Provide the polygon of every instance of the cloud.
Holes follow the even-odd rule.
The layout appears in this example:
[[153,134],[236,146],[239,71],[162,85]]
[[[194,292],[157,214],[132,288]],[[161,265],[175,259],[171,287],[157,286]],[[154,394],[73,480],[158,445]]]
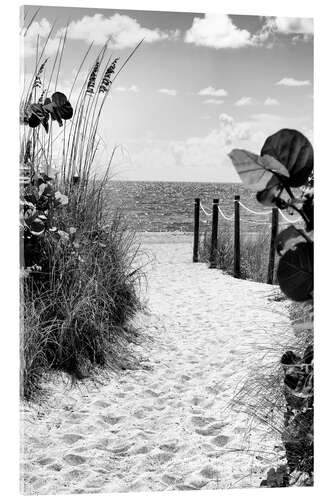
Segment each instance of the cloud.
[[285,77],[276,83],[276,85],[287,86],[307,86],[311,84],[312,83],[308,80],[298,80],[291,77]]
[[267,106],[279,106],[280,104],[278,100],[274,98],[267,97],[265,101],[264,100],[264,105]]
[[[101,14],[96,14],[92,16],[85,16],[80,19],[69,24],[67,32],[67,38],[73,40],[82,40],[89,44],[92,42],[97,45],[102,45],[108,42],[109,48],[117,49],[121,49],[133,47],[143,39],[147,43],[152,43],[167,39],[175,39],[179,37],[179,31],[163,31],[157,28],[153,29],[149,29],[141,26],[137,20],[126,15],[116,14],[106,17]],[[24,38],[24,52],[27,57],[34,55],[36,51],[37,37],[41,40],[47,38],[51,29],[51,24],[47,19],[43,18],[40,22],[33,22]],[[55,35],[48,40],[45,51],[45,55],[52,55],[57,51],[60,38],[64,35],[66,29],[63,27],[57,31]]]
[[298,117],[292,116],[288,117],[267,113],[255,114],[245,121],[237,121],[229,114],[221,113],[214,127],[206,135],[190,137],[183,140],[162,140],[154,137],[150,140],[143,141],[140,139],[128,145],[132,161],[124,175],[120,174],[121,178],[136,180],[152,180],[220,182],[237,182],[239,179],[227,155],[234,148],[240,148],[259,153],[267,137],[282,128],[294,128],[305,132],[307,136],[311,138],[310,128],[313,119],[302,114]]
[[205,104],[216,105],[220,105],[224,103],[224,100],[218,99],[207,99],[202,102]]
[[[52,26],[47,19],[44,18],[39,21],[34,21],[29,28],[24,38],[23,44],[24,52],[24,56],[27,57],[35,56],[37,49],[37,39],[39,55],[44,46],[45,40],[51,32]],[[57,52],[59,44],[60,37],[58,36],[49,39],[45,48],[44,53],[44,57],[50,56]]]
[[275,25],[278,32],[286,34],[302,34],[313,35],[313,19],[309,18],[304,18],[282,17],[276,17],[274,20]]
[[135,85],[131,85],[130,87],[121,86],[117,86],[115,89],[116,91],[121,92],[130,92],[137,93],[139,92],[139,88]]
[[250,45],[253,43],[251,33],[244,29],[240,29],[235,26],[228,15],[216,14],[205,14],[203,18],[197,17],[193,18],[193,23],[190,29],[185,34],[184,39],[186,43],[191,43],[200,46],[210,47],[217,49],[238,48]]
[[190,137],[184,140],[168,141],[155,140],[153,144],[148,142],[145,147],[131,157],[136,170],[133,178],[139,176],[143,179],[145,175],[155,176],[160,179],[182,178],[183,180],[222,181],[238,182],[239,178],[227,156],[228,152],[236,145],[246,147],[251,137],[251,128],[248,124],[236,122],[232,117],[222,112],[218,119],[217,127],[210,131],[207,135],[199,137]]
[[255,100],[253,98],[244,96],[237,101],[235,103],[236,106],[250,106],[256,104]]
[[157,92],[171,96],[176,96],[178,92],[176,91],[178,90],[165,88],[161,88],[157,90]]
[[223,89],[215,89],[214,87],[210,86],[206,87],[208,88],[201,89],[198,93],[198,95],[204,96],[208,96],[219,97],[227,96],[228,92]]
[[93,42],[98,45],[102,45],[109,41],[109,48],[121,49],[135,46],[143,37],[146,43],[150,43],[155,42],[169,38],[174,38],[178,36],[178,32],[165,32],[158,29],[149,29],[141,26],[137,20],[126,15],[117,14],[106,17],[101,14],[96,14],[92,16],[84,16],[81,20],[71,22],[68,29],[68,38],[78,40],[83,40],[89,43]]
[[267,17],[260,31],[256,36],[258,42],[263,42],[272,37],[276,36],[277,34],[288,35],[297,35],[292,38],[293,42],[300,40],[307,41],[313,38],[313,19],[309,18],[276,17]]

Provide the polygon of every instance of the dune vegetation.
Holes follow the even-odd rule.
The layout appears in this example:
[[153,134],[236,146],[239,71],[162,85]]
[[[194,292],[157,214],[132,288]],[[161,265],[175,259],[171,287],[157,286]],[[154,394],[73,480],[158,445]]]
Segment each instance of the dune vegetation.
[[[120,214],[106,210],[106,189],[112,167],[115,149],[102,173],[95,169],[95,159],[101,147],[99,125],[104,106],[110,92],[113,82],[140,44],[132,52],[122,65],[104,46],[90,65],[92,46],[88,48],[78,65],[68,96],[62,92],[62,64],[66,46],[66,31],[60,39],[57,53],[51,59],[44,56],[50,35],[42,46],[36,46],[36,64],[30,80],[25,82],[20,105],[20,160],[21,308],[21,389],[23,398],[30,399],[38,393],[43,379],[53,370],[67,372],[75,380],[91,375],[98,366],[116,368],[127,354],[129,344],[137,339],[130,322],[140,305],[138,294],[141,272],[133,263],[138,250],[133,232],[128,231]],[[33,21],[29,21],[23,30],[26,34]]]

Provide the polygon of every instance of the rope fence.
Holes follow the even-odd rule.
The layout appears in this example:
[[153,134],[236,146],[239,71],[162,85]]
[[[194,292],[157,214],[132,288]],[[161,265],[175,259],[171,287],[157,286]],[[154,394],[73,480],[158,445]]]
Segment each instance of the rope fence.
[[[241,202],[238,204],[249,213],[256,215],[271,216],[271,209],[262,212],[258,212],[251,209],[245,205]],[[294,219],[290,219],[286,217],[282,210],[278,209],[279,213],[286,222],[280,222],[280,225],[288,224],[293,223],[297,223],[301,221],[301,217]],[[270,225],[271,222],[262,221],[246,219],[240,218],[240,221],[245,223],[261,225]],[[223,211],[219,205],[218,210],[223,219],[229,222],[234,220],[234,216],[227,216]],[[212,213],[200,203],[200,208],[207,217],[211,217]]]
[[[234,200],[234,215],[227,215],[219,204],[220,199],[213,199],[212,212],[201,203],[200,197],[195,199],[194,217],[195,215],[194,229],[193,262],[198,262],[200,221],[200,209],[204,215],[210,219],[212,229],[211,238],[210,267],[215,269],[217,265],[218,221],[219,214],[226,222],[233,222],[234,226],[234,276],[240,278],[240,223],[262,226],[271,226],[271,236],[267,282],[272,285],[274,273],[275,253],[274,244],[279,225],[281,226],[292,223],[297,223],[301,221],[301,217],[290,219],[279,208],[268,209],[261,211],[254,210],[240,201],[239,195],[235,195]],[[240,217],[240,208],[249,214],[256,216],[265,217],[262,220],[245,218]],[[283,221],[279,221],[279,215],[281,215]],[[205,223],[210,222],[207,220],[201,220]],[[270,220],[266,219],[270,216]]]

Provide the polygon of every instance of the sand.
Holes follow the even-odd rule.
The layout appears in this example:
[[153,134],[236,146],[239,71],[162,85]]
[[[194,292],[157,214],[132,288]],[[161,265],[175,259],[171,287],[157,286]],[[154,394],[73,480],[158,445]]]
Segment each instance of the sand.
[[41,406],[24,404],[22,408],[23,447],[22,456],[22,491],[28,494],[99,493],[130,491],[208,489],[243,487],[257,487],[268,469],[281,461],[281,438],[262,424],[250,422],[247,413],[231,408],[230,403],[242,383],[250,378],[265,354],[255,344],[281,341],[281,324],[284,332],[291,328],[283,303],[269,301],[274,286],[235,279],[200,263],[192,264],[192,237],[186,234],[147,233],[142,236],[143,246],[151,261],[148,267],[148,288],[141,291],[150,311],[138,316],[138,328],[149,333],[153,342],[145,342],[137,349],[146,360],[136,368],[113,375],[110,381],[102,386],[80,386],[72,388],[64,383],[48,382],[52,397]]

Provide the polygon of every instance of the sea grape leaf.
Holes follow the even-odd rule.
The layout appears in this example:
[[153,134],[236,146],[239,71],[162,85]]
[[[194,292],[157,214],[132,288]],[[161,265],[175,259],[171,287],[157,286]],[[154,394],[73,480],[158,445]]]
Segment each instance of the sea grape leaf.
[[275,241],[275,245],[277,252],[281,257],[284,253],[289,250],[295,248],[296,244],[300,242],[304,242],[304,235],[293,225],[291,225],[285,229],[278,234]]
[[258,202],[265,206],[275,206],[276,204],[275,202],[281,192],[281,188],[279,179],[274,175],[273,175],[266,185],[265,189],[258,191],[256,195],[256,198]]
[[262,148],[261,153],[262,156],[269,155],[273,157],[285,166],[288,170],[290,175],[289,179],[284,179],[284,184],[293,187],[297,187],[305,184],[313,169],[313,149],[311,144],[309,141],[303,134],[296,130],[290,129],[282,129],[267,138]]
[[63,194],[58,191],[56,191],[54,195],[56,203],[56,205],[67,205],[69,200],[67,196]]
[[43,221],[40,218],[36,217],[30,224],[29,228],[31,233],[36,236],[40,236],[44,233],[45,229],[45,225]]
[[52,120],[56,120],[61,127],[63,124],[62,119],[67,120],[73,117],[73,109],[65,94],[59,92],[55,92],[52,96],[52,101],[48,98],[46,99],[43,107],[46,111],[50,113]]
[[47,111],[45,111],[43,105],[39,103],[30,104],[29,111],[28,125],[32,128],[39,126],[41,122],[47,133],[48,131],[48,123],[49,115]]
[[257,155],[246,150],[234,149],[229,154],[229,155],[242,181],[251,188],[255,190],[261,190],[265,189],[268,183],[272,179],[272,175],[275,173],[279,175],[289,175],[285,167],[278,162],[273,162],[267,157],[264,159]]
[[289,177],[290,176],[289,172],[285,166],[282,163],[272,156],[271,157],[269,154],[265,154],[261,156],[260,161],[264,164],[265,168],[270,170],[271,171],[281,175],[285,177]]
[[288,298],[297,301],[304,301],[312,298],[313,286],[313,243],[307,242],[302,242],[297,244],[295,249],[290,249],[280,258],[277,271],[277,278],[282,290]]

